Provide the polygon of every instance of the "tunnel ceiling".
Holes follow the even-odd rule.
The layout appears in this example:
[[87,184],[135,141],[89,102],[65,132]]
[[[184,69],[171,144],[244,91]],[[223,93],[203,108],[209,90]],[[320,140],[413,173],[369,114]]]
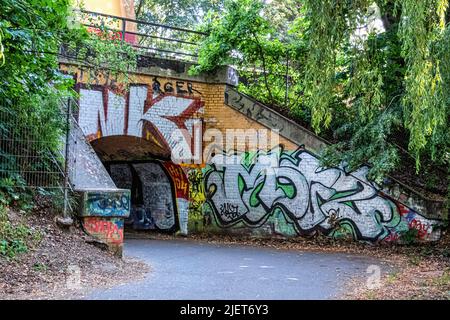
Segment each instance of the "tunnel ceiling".
[[106,136],[90,142],[99,157],[103,162],[110,161],[136,161],[154,159],[170,159],[171,152],[154,141],[132,136]]

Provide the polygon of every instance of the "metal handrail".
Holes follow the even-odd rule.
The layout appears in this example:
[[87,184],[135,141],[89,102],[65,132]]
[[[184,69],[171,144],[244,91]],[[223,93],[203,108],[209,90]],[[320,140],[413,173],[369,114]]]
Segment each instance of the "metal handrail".
[[139,20],[123,17],[96,12],[86,10],[82,9],[84,10],[75,10],[84,13],[112,18],[117,19],[124,21],[127,21],[139,24],[149,25],[162,28],[191,33],[202,35],[208,35],[208,33],[188,29],[184,28],[166,25]]
[[[187,44],[196,45],[197,45],[197,43],[183,40],[170,38],[162,37],[158,37],[153,35],[141,33],[141,32],[126,31],[126,34],[136,35],[139,36],[153,38],[169,41]],[[115,32],[117,32],[121,33],[123,31],[121,30],[102,26],[103,29]],[[98,26],[90,24],[84,24],[85,26],[95,28],[99,28]]]
[[[204,36],[209,35],[204,32],[178,27],[161,24],[112,15],[86,10],[77,10],[74,11],[94,17],[102,17],[117,20],[121,23],[121,29],[119,29],[105,25],[109,21],[102,21],[98,24],[92,21],[80,21],[83,25],[89,28],[95,28],[112,32],[120,36],[121,42],[129,42],[132,47],[139,51],[139,54],[145,55],[178,56],[180,60],[187,60],[196,62],[199,43],[183,37],[182,34]],[[149,26],[157,28],[161,28],[165,31],[177,32],[177,34],[170,36],[160,36],[156,34],[140,32],[139,29],[140,26]],[[127,31],[127,22],[136,24],[136,30]],[[139,41],[134,42],[126,39],[128,35],[140,37]],[[160,43],[153,43],[160,40]],[[181,32],[181,38],[179,32]]]

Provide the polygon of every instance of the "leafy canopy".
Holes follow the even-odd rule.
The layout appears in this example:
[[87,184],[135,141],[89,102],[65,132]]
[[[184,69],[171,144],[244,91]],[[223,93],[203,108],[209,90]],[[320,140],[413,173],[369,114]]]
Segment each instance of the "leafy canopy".
[[209,71],[226,64],[237,67],[242,77],[240,90],[276,108],[282,109],[332,143],[323,153],[324,163],[332,166],[344,160],[353,169],[362,164],[371,164],[370,176],[378,181],[401,166],[406,171],[418,171],[421,167],[426,172],[437,172],[444,179],[450,158],[448,125],[450,96],[449,17],[448,0],[380,0],[376,1],[302,0],[285,2],[253,0],[226,0],[222,14],[211,13],[202,28],[210,33],[201,46],[198,65],[192,69],[193,73]]
[[[77,23],[69,0],[0,0],[0,115],[0,134],[3,139],[15,139],[22,134],[33,137],[35,141],[27,143],[3,144],[0,148],[1,161],[0,170],[4,173],[6,169],[10,174],[0,181],[0,185],[7,185],[12,181],[21,181],[26,184],[18,172],[30,170],[54,170],[54,158],[58,158],[62,137],[65,129],[65,117],[61,107],[66,98],[75,96],[73,74],[60,72],[59,57],[69,58],[88,66],[91,73],[95,76],[112,73],[117,76],[133,69],[136,59],[129,47],[111,40],[104,32],[93,34]],[[41,155],[32,163],[25,163],[19,156],[23,154],[34,154]]]

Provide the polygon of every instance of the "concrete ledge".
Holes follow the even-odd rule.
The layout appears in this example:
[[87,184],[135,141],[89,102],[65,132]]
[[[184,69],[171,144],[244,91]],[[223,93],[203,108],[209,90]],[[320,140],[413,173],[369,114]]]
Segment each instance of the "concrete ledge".
[[398,181],[392,178],[389,178],[392,180],[380,186],[380,191],[386,194],[391,198],[399,202],[404,204],[408,207],[413,208],[417,211],[422,213],[428,218],[433,219],[444,220],[444,221],[448,220],[448,214],[445,209],[445,201],[435,200],[429,199],[423,196],[418,192],[405,185]]
[[249,118],[269,128],[279,130],[279,134],[295,143],[299,145],[304,145],[306,149],[310,150],[317,153],[327,145],[326,141],[305,128],[259,102],[229,86],[226,86],[225,93],[225,104],[233,108],[242,113]]
[[117,256],[122,257],[124,234],[124,219],[130,215],[130,190],[124,189],[88,189],[77,191],[81,200],[79,214],[84,231],[106,245],[109,251],[113,252]]
[[[238,73],[234,68],[226,66],[214,72],[206,73],[199,75],[189,75],[189,69],[195,64],[187,62],[160,58],[148,56],[138,56],[137,69],[135,72],[130,72],[130,74],[141,75],[148,75],[161,77],[174,78],[187,81],[215,84],[226,84],[234,86],[238,85]],[[59,58],[60,64],[80,67],[81,66],[88,68],[89,66],[79,61],[66,58]]]

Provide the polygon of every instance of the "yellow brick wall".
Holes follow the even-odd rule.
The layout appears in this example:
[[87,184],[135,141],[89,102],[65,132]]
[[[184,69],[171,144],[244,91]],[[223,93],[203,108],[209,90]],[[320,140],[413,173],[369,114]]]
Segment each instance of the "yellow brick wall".
[[[264,129],[270,129],[248,118],[241,113],[230,107],[224,103],[225,85],[221,84],[210,84],[198,82],[186,81],[182,81],[192,83],[194,89],[202,93],[201,95],[196,93],[193,95],[201,97],[205,104],[204,112],[203,116],[205,124],[205,130],[212,129],[220,130],[224,136],[227,129],[233,129],[244,130],[253,129],[257,130]],[[272,140],[269,132],[266,142],[268,149],[276,147],[277,143],[273,143],[274,140],[283,145],[286,150],[295,150],[299,147],[289,140],[278,135]],[[140,83],[147,83],[151,85],[154,76],[142,75],[138,75],[131,82]],[[244,144],[235,143],[236,151],[256,151],[248,141]],[[157,77],[162,86],[167,82],[172,82],[181,81],[178,79]],[[223,141],[225,147],[227,141]]]
[[[250,129],[258,130],[263,129],[269,129],[244,115],[231,107],[227,106],[224,102],[225,85],[208,84],[207,87],[207,95],[205,95],[205,112],[204,116],[206,124],[206,129],[217,129],[224,133],[229,129],[247,130]],[[284,146],[286,150],[294,150],[299,147],[289,140],[277,135],[274,139]],[[255,151],[248,142],[244,144],[240,143],[235,145],[237,151]],[[267,144],[268,150],[276,146],[276,145],[271,138],[270,133],[268,133],[266,145]]]
[[[227,130],[234,129],[243,131],[251,129],[256,130],[267,130],[267,138],[258,140],[260,146],[267,146],[266,150],[272,149],[281,143],[286,150],[295,150],[299,147],[289,140],[275,133],[271,133],[270,129],[247,117],[233,108],[228,106],[224,103],[225,85],[221,84],[211,84],[199,82],[189,81],[172,78],[156,77],[162,89],[169,81],[174,89],[178,80],[183,90],[187,90],[188,83],[192,84],[193,94],[189,96],[200,97],[204,104],[204,110],[203,114],[197,114],[193,117],[203,118],[204,122],[204,132],[208,132],[211,128],[221,131],[223,137],[222,144],[222,150],[216,149],[210,149],[216,153],[220,152],[241,151],[254,151],[261,148],[247,140],[237,138],[233,147],[229,148],[231,144],[227,144]],[[155,76],[139,74],[131,76],[130,84],[147,85],[150,91],[151,89]],[[85,83],[89,81],[86,72],[77,71],[77,83]],[[101,78],[96,80],[95,85],[115,86],[115,82],[109,82]],[[62,66],[63,70],[72,71],[77,69]],[[210,142],[203,142],[203,150],[207,147]],[[240,135],[239,131],[234,134]]]

